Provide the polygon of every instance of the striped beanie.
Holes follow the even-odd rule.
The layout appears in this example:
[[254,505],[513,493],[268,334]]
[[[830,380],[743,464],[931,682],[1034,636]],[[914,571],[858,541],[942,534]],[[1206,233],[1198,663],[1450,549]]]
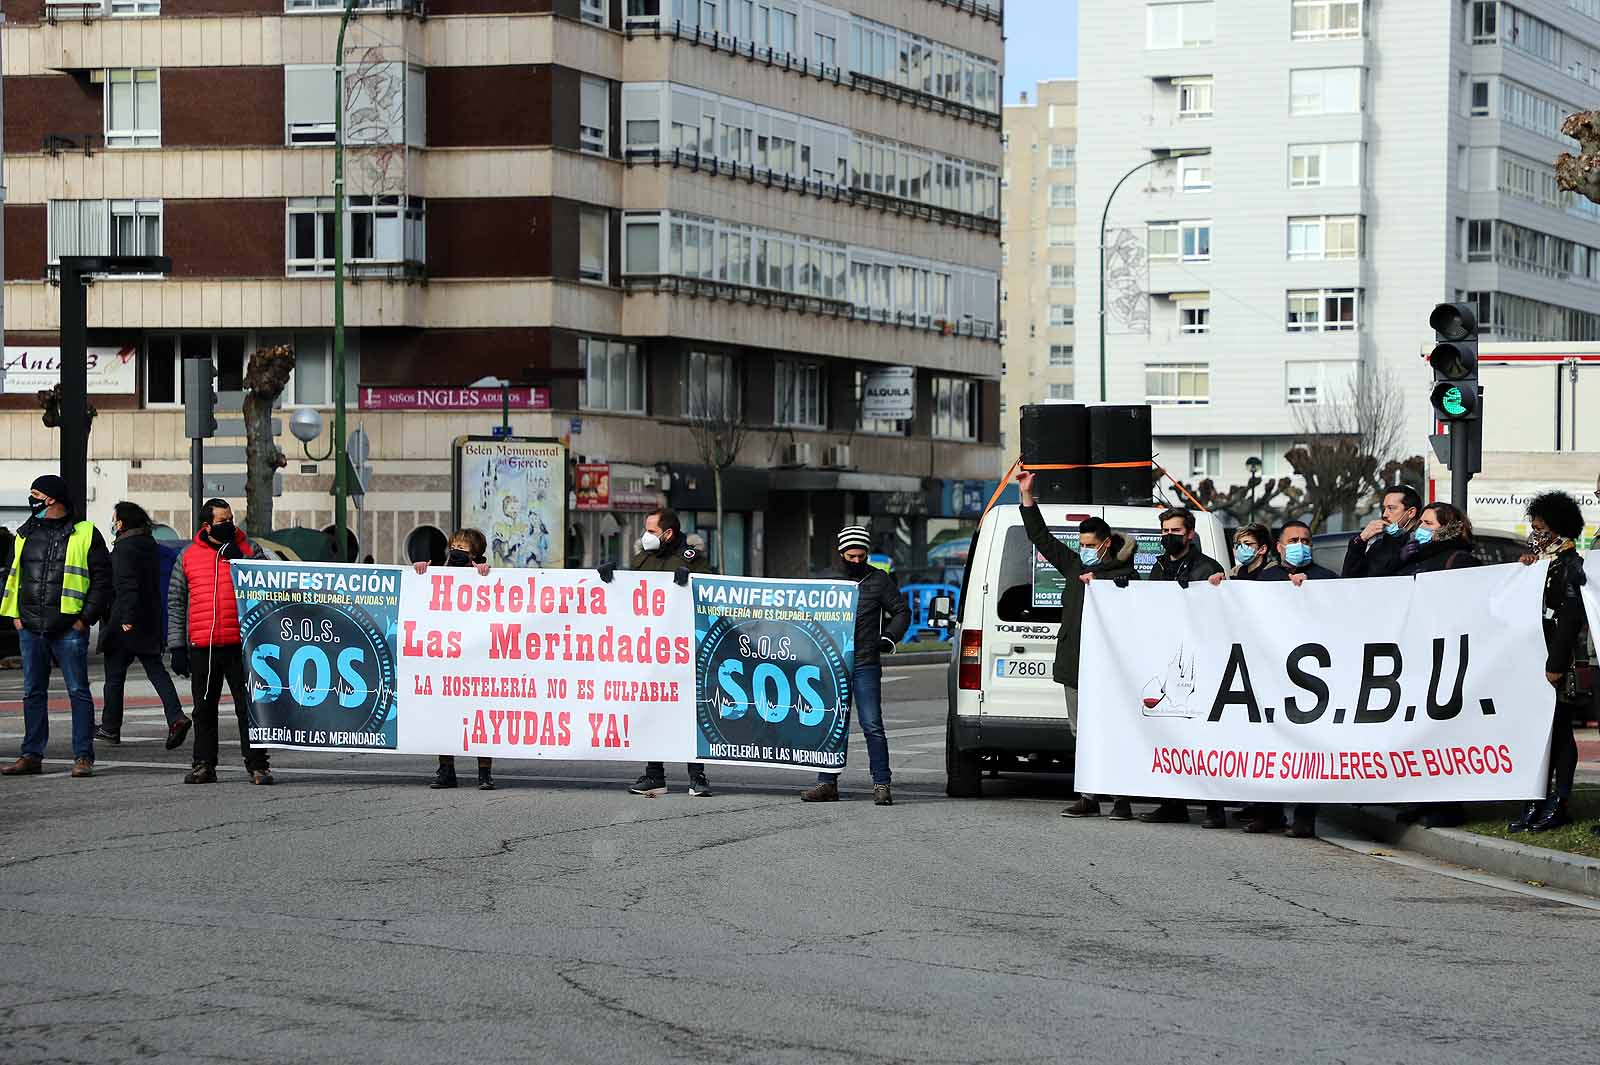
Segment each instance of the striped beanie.
[[837,540],[837,549],[840,554],[848,550],[857,549],[870,551],[871,542],[868,530],[864,527],[857,525],[851,525],[840,530]]

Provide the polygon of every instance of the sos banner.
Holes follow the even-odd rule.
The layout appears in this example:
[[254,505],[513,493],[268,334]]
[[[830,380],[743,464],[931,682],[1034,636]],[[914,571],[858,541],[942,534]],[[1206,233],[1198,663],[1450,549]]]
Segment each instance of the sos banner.
[[[667,574],[620,573],[607,585],[593,571],[433,569],[239,561],[234,570],[251,691],[251,741],[264,746],[574,760],[716,761],[815,768],[844,765],[844,728],[836,736],[824,721],[847,719],[856,589],[846,582],[714,581],[755,587],[736,596],[721,590],[698,607],[699,584],[680,589]],[[725,600],[739,623],[706,613]],[[712,652],[701,653],[696,635],[716,631]],[[705,662],[714,668],[709,683],[699,672]]]
[[1541,610],[1545,566],[1498,566],[1401,578],[1273,583],[1226,581],[1220,586],[1143,583],[1120,589],[1100,581],[1089,585],[1082,626],[1076,787],[1084,792],[1192,799],[1353,803],[1524,799],[1544,796],[1555,691],[1545,678]]

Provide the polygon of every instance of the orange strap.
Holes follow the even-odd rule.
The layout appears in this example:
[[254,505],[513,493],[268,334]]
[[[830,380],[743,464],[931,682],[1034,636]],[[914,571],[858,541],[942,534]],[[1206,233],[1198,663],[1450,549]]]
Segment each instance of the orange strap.
[[[1074,470],[1075,469],[1115,469],[1160,468],[1150,460],[1136,460],[1123,462],[1068,464],[1039,464],[1028,468],[1029,472]],[[1010,467],[985,507],[980,520],[992,509],[1023,463],[1018,458]]]
[[1202,511],[1206,509],[1201,503],[1182,483],[1172,476],[1163,468],[1158,465],[1153,464],[1155,469],[1163,476],[1170,480],[1194,506],[1196,508]]

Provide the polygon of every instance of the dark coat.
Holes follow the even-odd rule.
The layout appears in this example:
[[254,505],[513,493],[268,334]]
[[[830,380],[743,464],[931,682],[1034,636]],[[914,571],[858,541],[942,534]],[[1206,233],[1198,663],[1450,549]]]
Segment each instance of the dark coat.
[[1200,550],[1197,543],[1191,542],[1188,552],[1180,559],[1173,559],[1164,553],[1157,559],[1148,577],[1149,581],[1176,581],[1182,583],[1204,582],[1214,574],[1225,572],[1223,566]]
[[78,620],[91,627],[106,616],[112,600],[112,576],[109,552],[98,529],[93,532],[89,556],[90,586],[80,615],[62,615],[60,605],[67,547],[77,520],[70,516],[59,519],[31,518],[18,529],[17,536],[25,541],[20,557],[13,562],[20,567],[18,594],[18,612],[24,627],[31,632],[54,635],[64,632]]
[[1436,540],[1424,545],[1416,545],[1413,540],[1401,553],[1400,561],[1393,574],[1399,576],[1408,576],[1422,573],[1476,567],[1482,562],[1471,554],[1469,546],[1460,540],[1452,538],[1448,540]]
[[1394,575],[1401,564],[1401,551],[1409,541],[1406,537],[1381,534],[1369,542],[1363,541],[1358,534],[1353,537],[1348,547],[1341,574],[1344,578],[1356,578]]
[[[1087,571],[1076,551],[1054,537],[1050,532],[1037,505],[1020,507],[1025,530],[1036,549],[1066,579],[1062,591],[1062,611],[1053,670],[1053,680],[1070,688],[1077,688],[1079,675],[1081,626],[1085,589],[1079,577]],[[1134,566],[1135,542],[1114,532],[1108,558],[1092,570],[1097,580],[1125,578],[1133,580],[1140,579]]]
[[[109,615],[101,630],[101,650],[130,654],[160,654],[165,648],[165,635],[160,550],[149,528],[126,529],[116,538],[111,553],[114,595]],[[123,624],[132,624],[132,632],[123,633]]]
[[1552,560],[1547,575],[1544,596],[1543,626],[1547,645],[1547,661],[1545,667],[1547,673],[1566,673],[1573,668],[1577,649],[1586,625],[1586,615],[1581,596],[1581,588],[1586,583],[1582,557],[1575,549],[1562,552]]
[[1338,579],[1340,575],[1314,562],[1301,569],[1293,569],[1288,567],[1286,563],[1280,562],[1264,570],[1258,579],[1264,581],[1289,581],[1292,575],[1303,572],[1307,579],[1317,580],[1324,579]]
[[[857,582],[859,590],[854,642],[854,664],[856,668],[880,665],[882,652],[880,638],[887,638],[898,644],[909,628],[911,620],[910,608],[892,576],[882,570],[869,566],[867,574]],[[841,573],[841,579],[854,579]]]
[[1240,566],[1235,566],[1234,570],[1228,574],[1228,579],[1246,581],[1260,581],[1269,579],[1266,575],[1279,563],[1275,556],[1268,555],[1257,568],[1247,570]]
[[677,531],[672,539],[653,552],[640,551],[633,558],[630,568],[634,570],[673,573],[680,568],[686,568],[692,573],[708,574],[712,572],[707,555],[688,546],[682,531]]

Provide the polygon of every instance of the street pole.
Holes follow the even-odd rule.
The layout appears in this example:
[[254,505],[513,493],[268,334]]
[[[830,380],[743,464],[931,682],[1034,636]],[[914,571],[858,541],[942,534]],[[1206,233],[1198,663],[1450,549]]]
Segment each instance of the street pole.
[[1451,502],[1464,516],[1467,512],[1470,452],[1469,425],[1466,421],[1453,421],[1449,425],[1450,435]]
[[345,38],[356,0],[345,0],[336,45],[335,82],[334,233],[334,335],[333,339],[334,409],[333,442],[334,480],[334,519],[337,560],[348,561],[347,509],[346,400],[344,278],[345,269],[344,88]]
[[502,378],[501,382],[502,402],[502,431],[508,438],[510,435],[509,410],[509,394],[510,384],[509,380]]
[[191,477],[192,529],[197,532],[202,522],[202,510],[205,497],[203,472],[204,454],[204,446],[202,438],[191,439]]
[[79,264],[66,262],[64,257],[59,269],[60,300],[61,390],[60,425],[60,474],[66,483],[72,507],[80,508],[80,516],[87,513],[87,471],[89,423],[87,407],[87,339],[86,288]]

